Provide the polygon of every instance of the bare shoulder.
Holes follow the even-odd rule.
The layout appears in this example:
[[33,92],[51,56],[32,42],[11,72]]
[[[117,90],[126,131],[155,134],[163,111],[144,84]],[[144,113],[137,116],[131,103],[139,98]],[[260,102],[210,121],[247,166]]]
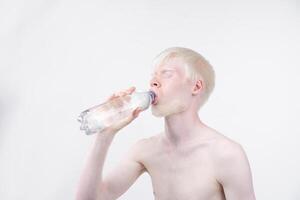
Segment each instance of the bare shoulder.
[[159,138],[160,134],[160,133],[146,138],[142,138],[136,141],[131,147],[132,154],[133,153],[134,153],[136,157],[136,159],[142,162],[143,158],[148,154],[152,152],[150,151],[153,149],[155,149],[155,145],[157,145],[157,142]]
[[241,144],[226,136],[216,131],[215,130],[217,136],[212,149],[212,154],[213,152],[214,157],[220,161],[224,160],[228,161],[228,159],[232,159],[237,158],[243,156],[245,156],[245,152]]
[[219,137],[217,138],[212,146],[211,150],[213,162],[214,162],[214,166],[217,168],[216,172],[217,178],[220,182],[224,182],[224,180],[229,180],[231,179],[229,178],[233,176],[227,177],[231,174],[250,174],[250,168],[248,159],[245,151],[241,144],[219,133]]
[[149,147],[150,144],[150,146],[153,145],[158,140],[162,133],[158,133],[158,134],[148,137],[144,138],[142,138],[136,141],[134,145],[140,148],[144,148],[144,149]]
[[218,182],[223,186],[226,196],[230,199],[241,199],[242,196],[245,199],[255,199],[255,197],[252,180],[252,175],[250,165],[245,151],[241,144],[225,136],[218,138],[213,146],[214,146],[212,156],[214,163],[214,167],[215,177]]

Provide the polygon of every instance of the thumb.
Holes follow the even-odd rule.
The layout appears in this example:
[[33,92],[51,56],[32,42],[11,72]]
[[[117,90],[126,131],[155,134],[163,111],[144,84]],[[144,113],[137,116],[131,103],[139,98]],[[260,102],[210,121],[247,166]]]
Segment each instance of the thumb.
[[142,109],[143,108],[140,107],[136,108],[133,112],[133,116],[134,118],[139,117],[137,116],[141,113],[139,112],[142,112]]

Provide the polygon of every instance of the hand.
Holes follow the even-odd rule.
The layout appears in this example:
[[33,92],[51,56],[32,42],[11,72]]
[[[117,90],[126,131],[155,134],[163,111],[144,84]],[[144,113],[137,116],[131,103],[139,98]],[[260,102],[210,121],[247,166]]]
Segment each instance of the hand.
[[[115,108],[121,107],[123,105],[124,101],[129,101],[131,97],[129,96],[135,91],[135,87],[130,87],[130,88],[126,90],[122,90],[111,95],[107,100],[107,102],[110,102],[110,106],[111,105]],[[105,129],[103,130],[110,132],[116,133],[117,132],[121,129],[126,126],[130,123],[136,118],[137,118],[139,114],[142,110],[142,108],[138,107],[137,108],[133,110],[131,114],[127,117],[113,124]]]

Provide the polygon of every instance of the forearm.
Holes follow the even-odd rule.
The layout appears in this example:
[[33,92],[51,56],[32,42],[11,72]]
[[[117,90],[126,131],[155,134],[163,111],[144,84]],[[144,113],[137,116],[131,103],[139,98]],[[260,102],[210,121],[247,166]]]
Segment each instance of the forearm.
[[102,178],[103,168],[105,160],[108,150],[115,135],[115,132],[108,132],[98,133],[93,144],[88,156],[82,173],[81,174],[79,183],[76,196],[76,200],[92,200],[97,199],[98,193],[102,186]]

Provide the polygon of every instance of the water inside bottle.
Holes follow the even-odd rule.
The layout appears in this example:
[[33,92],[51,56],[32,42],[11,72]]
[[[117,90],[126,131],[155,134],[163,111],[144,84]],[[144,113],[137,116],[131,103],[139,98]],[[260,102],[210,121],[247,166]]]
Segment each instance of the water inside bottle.
[[[134,98],[126,99],[128,100],[122,99],[122,107],[115,106],[117,102],[113,102],[109,101],[95,106],[84,111],[78,116],[77,120],[81,123],[80,130],[84,130],[88,135],[98,132],[101,132],[101,130],[111,125],[116,121],[122,120],[130,115],[137,106],[141,106],[143,109],[147,109],[150,104],[154,103],[156,95],[153,91],[148,91],[147,93],[143,92],[132,96]],[[115,103],[114,105],[113,107],[113,103]]]

